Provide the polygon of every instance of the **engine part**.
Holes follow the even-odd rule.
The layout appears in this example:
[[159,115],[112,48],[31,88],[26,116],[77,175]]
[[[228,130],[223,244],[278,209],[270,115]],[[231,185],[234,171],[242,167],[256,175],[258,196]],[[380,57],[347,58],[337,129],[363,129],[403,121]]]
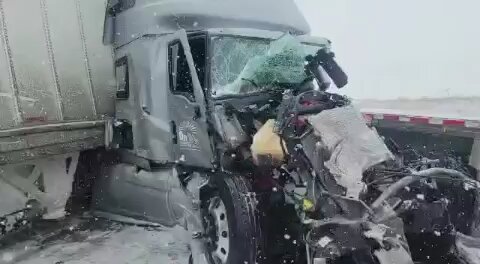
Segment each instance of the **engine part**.
[[227,145],[227,149],[235,149],[244,143],[248,141],[248,137],[239,121],[237,117],[234,113],[227,113],[226,106],[220,105],[222,106],[216,106],[216,110],[214,116],[217,129],[215,130],[219,132],[222,139]]

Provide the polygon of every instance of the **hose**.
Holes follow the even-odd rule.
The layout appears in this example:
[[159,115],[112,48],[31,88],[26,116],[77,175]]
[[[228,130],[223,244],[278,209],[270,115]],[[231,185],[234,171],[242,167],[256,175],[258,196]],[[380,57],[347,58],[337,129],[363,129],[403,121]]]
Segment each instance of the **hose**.
[[371,207],[374,209],[379,207],[386,200],[400,191],[400,190],[423,177],[428,177],[432,176],[436,174],[448,174],[457,178],[459,178],[475,185],[478,189],[480,186],[478,182],[474,181],[466,175],[458,171],[450,169],[442,168],[431,168],[429,169],[423,170],[407,176],[403,178],[391,185],[372,203]]
[[389,186],[371,205],[371,208],[375,209],[379,207],[379,206],[383,204],[383,202],[392,196],[405,187],[419,179],[412,176],[407,176]]

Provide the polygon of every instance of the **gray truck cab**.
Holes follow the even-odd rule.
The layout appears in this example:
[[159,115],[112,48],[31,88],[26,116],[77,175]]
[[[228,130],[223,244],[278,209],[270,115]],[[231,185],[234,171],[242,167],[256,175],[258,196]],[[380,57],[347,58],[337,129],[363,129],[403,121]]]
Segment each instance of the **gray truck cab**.
[[255,198],[244,198],[252,193],[249,181],[235,172],[226,172],[221,166],[218,144],[224,144],[233,137],[224,133],[232,123],[223,122],[221,98],[224,93],[223,88],[238,77],[246,63],[261,51],[266,51],[270,42],[288,33],[316,49],[329,44],[326,39],[308,37],[309,26],[292,0],[272,1],[185,1],[113,0],[108,3],[105,22],[104,43],[114,48],[116,83],[115,119],[110,130],[110,147],[117,149],[120,157],[118,162],[107,167],[96,181],[93,207],[97,214],[124,217],[171,226],[177,224],[184,224],[195,239],[191,247],[194,263],[253,263],[258,260],[259,240],[255,242],[259,228],[256,217]]
[[233,56],[228,58],[229,54],[214,54],[224,52],[217,47],[223,36],[241,39],[274,39],[286,32],[297,35],[303,35],[309,33],[309,27],[293,2],[289,1],[270,1],[254,2],[224,1],[220,2],[202,1],[138,1],[111,1],[106,15],[104,41],[114,46],[117,85],[116,120],[125,122],[120,129],[123,136],[118,144],[131,148],[135,155],[160,163],[174,162],[180,160],[186,165],[207,168],[212,167],[213,155],[207,129],[207,103],[211,98],[212,86],[218,85],[219,78],[226,78],[229,73],[220,73],[218,67],[211,60],[220,61],[219,55],[231,60],[239,59]]

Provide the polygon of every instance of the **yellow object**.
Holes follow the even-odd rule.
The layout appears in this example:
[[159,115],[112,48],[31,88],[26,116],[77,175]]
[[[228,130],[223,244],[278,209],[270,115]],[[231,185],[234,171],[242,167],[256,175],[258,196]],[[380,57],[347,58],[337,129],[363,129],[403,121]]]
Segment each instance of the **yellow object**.
[[270,119],[260,128],[253,138],[253,142],[251,146],[251,150],[254,160],[257,165],[274,165],[284,160],[284,153],[282,149],[281,143],[281,138],[277,134],[273,132],[274,124],[274,120]]
[[313,211],[314,209],[314,203],[308,199],[303,199],[303,210],[306,211]]

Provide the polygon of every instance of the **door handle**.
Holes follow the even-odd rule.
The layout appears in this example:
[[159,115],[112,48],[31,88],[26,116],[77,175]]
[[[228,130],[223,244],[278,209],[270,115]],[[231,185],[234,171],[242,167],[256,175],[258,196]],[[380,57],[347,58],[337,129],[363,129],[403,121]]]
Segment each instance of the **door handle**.
[[171,128],[172,140],[173,144],[177,144],[178,143],[178,139],[177,128],[175,121],[172,120],[170,123]]
[[199,105],[196,105],[192,108],[194,108],[194,113],[193,120],[196,120],[200,118],[201,116],[201,109]]

